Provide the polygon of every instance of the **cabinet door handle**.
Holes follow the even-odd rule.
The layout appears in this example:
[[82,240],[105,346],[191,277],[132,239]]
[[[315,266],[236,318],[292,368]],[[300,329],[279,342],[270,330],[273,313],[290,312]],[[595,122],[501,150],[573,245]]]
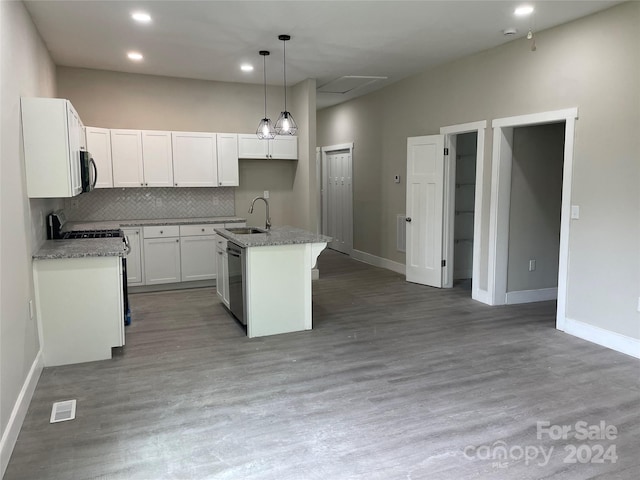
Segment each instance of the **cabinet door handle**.
[[409,223],[412,221],[411,217],[406,217],[405,221]]
[[200,230],[203,232],[205,232],[205,229],[203,228]]
[[163,233],[162,229],[159,233],[162,234],[163,234]]
[[177,187],[178,185],[178,183],[173,184]]
[[176,242],[179,242],[179,239],[176,239]]
[[144,184],[142,183],[139,184],[142,186],[144,186]]

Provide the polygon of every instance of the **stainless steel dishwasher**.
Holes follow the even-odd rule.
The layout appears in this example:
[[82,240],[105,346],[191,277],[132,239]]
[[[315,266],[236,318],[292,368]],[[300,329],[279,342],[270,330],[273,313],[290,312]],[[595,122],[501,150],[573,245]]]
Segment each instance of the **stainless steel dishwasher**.
[[229,303],[231,312],[242,324],[246,326],[245,309],[245,294],[246,286],[245,277],[246,255],[246,249],[236,244],[229,240],[227,245],[228,263],[229,287]]

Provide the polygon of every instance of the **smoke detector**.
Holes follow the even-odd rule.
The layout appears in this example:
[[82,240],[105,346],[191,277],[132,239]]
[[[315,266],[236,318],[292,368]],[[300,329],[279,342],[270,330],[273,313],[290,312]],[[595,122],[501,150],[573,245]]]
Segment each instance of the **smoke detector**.
[[512,36],[516,34],[517,34],[517,29],[515,28],[510,27],[503,30],[503,34],[506,36]]

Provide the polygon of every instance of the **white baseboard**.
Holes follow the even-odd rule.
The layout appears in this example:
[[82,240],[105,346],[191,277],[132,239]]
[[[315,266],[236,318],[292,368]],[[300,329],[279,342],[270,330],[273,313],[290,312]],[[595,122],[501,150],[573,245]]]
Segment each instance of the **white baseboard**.
[[36,356],[12,410],[7,426],[0,441],[0,477],[4,476],[7,467],[14,447],[26,415],[27,411],[40,376],[42,372],[44,364],[41,349]]
[[406,273],[406,268],[404,264],[380,257],[364,252],[353,249],[351,253],[351,258],[371,265],[391,270],[400,274],[405,275]]
[[584,322],[568,318],[564,318],[564,332],[588,341],[631,356],[636,358],[640,358],[640,339],[638,339],[607,330]]
[[548,288],[533,290],[528,290],[508,292],[506,294],[506,304],[519,304],[553,300],[557,299],[557,286],[552,288]]

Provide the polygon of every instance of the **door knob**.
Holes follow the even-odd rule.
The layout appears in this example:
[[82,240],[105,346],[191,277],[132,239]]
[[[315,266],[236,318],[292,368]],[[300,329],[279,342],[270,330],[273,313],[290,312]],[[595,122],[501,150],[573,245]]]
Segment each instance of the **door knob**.
[[412,221],[411,217],[406,217],[405,220],[406,222],[410,222]]

